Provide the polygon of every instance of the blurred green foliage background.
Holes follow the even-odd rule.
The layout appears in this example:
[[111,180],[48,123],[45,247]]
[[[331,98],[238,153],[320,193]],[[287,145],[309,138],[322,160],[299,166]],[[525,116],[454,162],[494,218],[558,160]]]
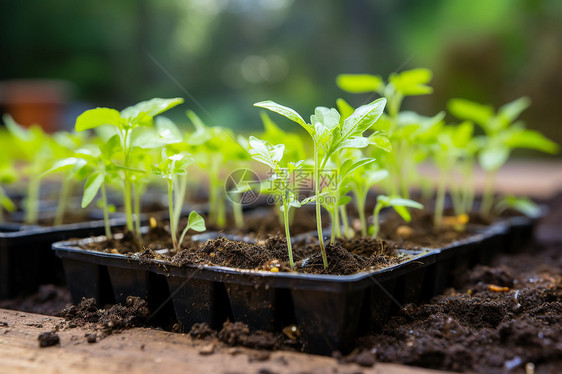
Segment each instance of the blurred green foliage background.
[[[291,106],[303,114],[311,112],[316,105],[334,106],[337,97],[344,97],[357,106],[369,98],[345,94],[335,86],[335,76],[340,73],[368,73],[386,76],[391,72],[416,67],[427,67],[434,71],[434,94],[406,101],[405,107],[430,115],[444,108],[449,97],[464,97],[498,106],[519,96],[530,95],[534,105],[523,116],[531,128],[539,130],[558,142],[562,142],[562,0],[443,0],[425,1],[403,0],[359,0],[353,1],[309,0],[164,0],[75,1],[5,0],[0,3],[0,80],[30,78],[55,78],[72,82],[74,107],[84,108],[99,105],[120,108],[148,98],[182,96],[188,103],[172,114],[175,118],[184,119],[183,112],[187,107],[194,109],[210,124],[250,130],[261,126],[257,109],[251,106],[254,102],[269,99]],[[206,110],[201,110],[182,89],[183,86]]]

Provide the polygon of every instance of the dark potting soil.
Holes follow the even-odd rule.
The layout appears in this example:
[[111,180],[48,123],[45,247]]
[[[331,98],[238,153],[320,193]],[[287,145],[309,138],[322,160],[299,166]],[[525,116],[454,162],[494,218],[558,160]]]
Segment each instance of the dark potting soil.
[[25,297],[21,297],[14,299],[0,300],[0,309],[7,309],[40,314],[56,316],[60,315],[61,310],[67,305],[71,303],[71,296],[69,291],[66,287],[49,284],[47,285],[40,285],[38,291],[34,294]]
[[58,327],[61,329],[79,327],[86,327],[91,329],[95,332],[86,337],[90,344],[109,335],[113,332],[131,328],[149,325],[150,312],[145,301],[141,298],[128,296],[125,305],[117,304],[109,306],[105,308],[99,308],[93,298],[89,299],[83,298],[79,305],[69,305],[61,312],[61,316],[66,320]]
[[212,330],[207,323],[198,323],[192,326],[189,335],[196,339],[203,339],[212,341],[217,339],[228,346],[243,346],[248,348],[270,350],[298,350],[301,346],[299,336],[294,334],[276,333],[258,330],[251,332],[247,325],[241,322],[235,322],[225,321],[220,331]]
[[460,371],[475,371],[485,373],[524,373],[526,367],[534,366],[536,373],[558,373],[562,367],[562,240],[558,242],[532,246],[524,253],[516,255],[500,255],[491,267],[479,265],[457,279],[457,286],[434,298],[429,303],[421,305],[406,305],[398,316],[392,318],[379,334],[367,336],[360,339],[359,347],[373,352],[379,361],[394,362],[437,369]]
[[433,219],[433,212],[425,210],[411,210],[412,220],[406,223],[395,211],[389,211],[385,216],[381,224],[379,236],[382,239],[393,241],[403,248],[411,249],[423,247],[436,248],[445,246],[455,241],[466,238],[474,234],[473,225],[487,225],[492,223],[477,214],[471,214],[466,224],[459,222],[458,218],[452,215],[444,215],[443,223],[441,227],[434,226]]
[[[399,255],[394,247],[389,246],[386,242],[371,238],[349,239],[338,240],[333,244],[326,244],[326,251],[329,262],[328,268],[324,269],[319,245],[316,240],[306,243],[296,243],[293,247],[293,255],[295,262],[295,270],[306,273],[347,275],[365,270],[376,269],[393,265],[405,260],[406,256]],[[208,241],[201,247],[194,251],[181,251],[172,258],[171,262],[179,266],[194,264],[216,265],[236,268],[275,271],[291,271],[288,260],[286,239],[281,236],[272,236],[266,240],[253,244],[230,240],[223,238]]]
[[307,273],[346,275],[368,270],[373,270],[398,264],[410,257],[398,254],[397,245],[369,237],[350,239],[337,239],[334,244],[327,243],[326,251],[330,266],[324,270],[318,239],[311,237],[300,241],[292,245],[295,268],[291,269],[289,265],[287,246],[285,238],[280,235],[270,236],[265,240],[259,240],[254,244],[222,238],[199,242],[192,241],[190,236],[185,237],[180,251],[174,251],[168,226],[160,222],[145,234],[140,242],[128,231],[113,239],[83,244],[82,249],[113,253],[127,254],[140,253],[141,258],[146,260],[155,259],[168,261],[178,266],[195,265],[211,265],[254,270],[279,271],[297,271]]

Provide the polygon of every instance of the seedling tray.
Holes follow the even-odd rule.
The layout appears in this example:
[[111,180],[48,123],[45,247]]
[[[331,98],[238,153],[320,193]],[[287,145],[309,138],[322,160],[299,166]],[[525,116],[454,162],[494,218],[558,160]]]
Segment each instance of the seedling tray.
[[[79,223],[68,224],[52,227],[43,227],[18,224],[6,224],[0,225],[0,299],[10,298],[31,293],[37,290],[39,285],[48,283],[61,284],[64,280],[64,274],[60,260],[54,255],[51,249],[51,243],[72,238],[104,234],[104,221],[92,221]],[[111,220],[112,228],[123,226],[124,220]]]
[[105,237],[55,243],[52,248],[63,261],[69,285],[75,304],[83,297],[95,297],[100,304],[125,301],[128,295],[143,297],[147,300],[154,319],[159,320],[175,317],[186,332],[196,322],[205,322],[218,329],[226,319],[244,322],[252,329],[279,331],[294,323],[301,333],[305,351],[327,355],[336,350],[344,352],[352,348],[354,339],[362,333],[379,330],[389,317],[407,303],[415,303],[438,294],[448,283],[452,272],[464,270],[478,263],[487,263],[495,253],[508,250],[514,234],[522,230],[528,233],[535,220],[506,220],[490,226],[473,236],[440,249],[412,251],[399,250],[410,258],[400,264],[378,270],[343,276],[294,273],[277,273],[212,266],[190,266],[178,267],[162,260],[144,260],[135,255],[123,255],[83,250],[79,246]]

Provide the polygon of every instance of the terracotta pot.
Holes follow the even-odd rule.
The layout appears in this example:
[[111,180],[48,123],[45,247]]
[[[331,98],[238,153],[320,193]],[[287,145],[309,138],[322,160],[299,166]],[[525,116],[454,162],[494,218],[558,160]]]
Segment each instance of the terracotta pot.
[[46,132],[53,132],[61,128],[61,124],[62,113],[67,102],[71,86],[68,82],[60,80],[12,80],[0,82],[0,102],[4,111],[12,116],[17,122],[26,127],[36,124],[40,125]]

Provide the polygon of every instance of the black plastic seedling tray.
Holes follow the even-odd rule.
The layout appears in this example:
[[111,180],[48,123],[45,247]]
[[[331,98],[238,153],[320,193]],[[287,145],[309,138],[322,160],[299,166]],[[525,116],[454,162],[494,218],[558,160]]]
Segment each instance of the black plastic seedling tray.
[[[52,243],[71,238],[77,238],[104,234],[104,221],[93,221],[82,223],[66,224],[54,227],[43,227],[18,224],[6,224],[0,225],[0,299],[10,298],[31,293],[37,290],[39,285],[49,283],[60,284],[65,280],[61,262],[53,253],[51,249]],[[123,226],[125,221],[119,220],[111,220],[112,228]]]
[[135,255],[130,256],[84,250],[78,246],[104,237],[56,243],[52,247],[64,263],[68,283],[75,303],[83,297],[95,297],[101,305],[113,302],[124,302],[128,295],[146,298],[154,319],[170,319],[170,313],[187,331],[194,323],[205,322],[217,329],[227,320],[244,322],[253,330],[281,331],[283,327],[296,323],[302,336],[305,350],[312,353],[329,354],[336,350],[344,352],[352,348],[354,339],[361,334],[379,330],[390,315],[407,303],[418,302],[440,293],[449,284],[452,273],[466,270],[477,263],[488,263],[495,253],[511,250],[513,245],[524,238],[531,238],[536,219],[508,219],[481,229],[479,233],[440,249],[423,249],[419,251],[399,251],[410,257],[400,264],[378,270],[343,276],[294,273],[276,273],[211,266],[192,266],[178,267],[159,260],[144,260]]
[[195,266],[177,267],[163,261],[146,261],[134,256],[89,251],[80,249],[77,245],[96,239],[86,239],[82,242],[76,241],[56,243],[52,247],[63,260],[69,285],[75,302],[84,297],[95,297],[101,305],[114,301],[124,301],[127,295],[139,296],[147,299],[151,311],[160,318],[165,318],[163,305],[171,299],[177,320],[187,331],[194,323],[205,322],[218,329],[226,319],[244,322],[253,330],[279,331],[285,326],[296,323],[302,336],[307,352],[330,354],[336,350],[346,351],[357,336],[359,325],[374,326],[385,321],[394,302],[400,305],[419,300],[423,278],[428,273],[423,270],[434,263],[436,252],[420,251],[400,251],[409,258],[402,263],[379,270],[344,276],[253,271],[211,266]]

